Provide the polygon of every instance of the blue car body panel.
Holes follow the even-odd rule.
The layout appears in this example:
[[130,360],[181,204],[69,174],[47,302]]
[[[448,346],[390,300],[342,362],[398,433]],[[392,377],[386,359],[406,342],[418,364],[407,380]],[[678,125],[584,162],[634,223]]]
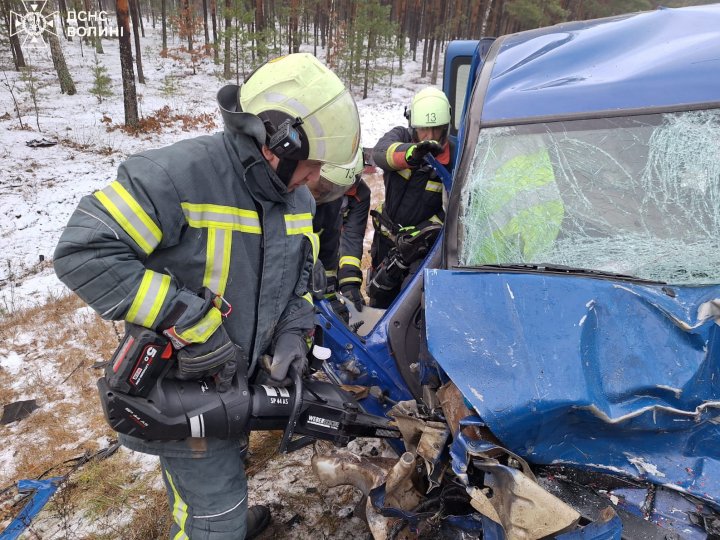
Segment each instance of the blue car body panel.
[[[546,274],[425,269],[424,273],[425,327],[428,348],[437,368],[419,360],[418,379],[424,382],[429,371],[438,370],[441,382],[454,381],[477,414],[460,423],[487,426],[506,448],[536,465],[561,465],[639,480],[636,487],[615,489],[604,494],[619,501],[614,505],[686,538],[707,538],[707,530],[694,521],[693,512],[720,510],[720,339],[711,301],[720,297],[720,286],[667,286],[610,279]],[[680,109],[720,107],[720,5],[675,8],[592,21],[573,22],[475,43],[458,135],[457,155],[451,198],[464,188],[464,172],[479,131],[486,126]],[[345,327],[322,301],[318,309],[324,344],[334,351],[327,368],[343,383],[378,386],[393,402],[412,398],[387,337],[405,302],[418,302],[404,290],[366,338],[360,338]],[[567,534],[567,538],[619,538],[622,525],[616,516]],[[450,451],[454,473],[462,478],[479,442],[456,437]],[[450,98],[455,97],[449,59],[467,55],[474,43],[462,42],[448,45],[443,89]],[[370,396],[361,401],[367,411],[383,415],[393,404]],[[443,242],[457,241],[447,228]],[[644,514],[645,503],[652,498],[652,509]]]
[[533,117],[554,117],[638,108],[665,108],[688,104],[720,102],[720,4],[679,9],[663,9],[626,16],[591,21],[571,22],[512,35],[500,40],[484,99],[481,119],[483,124]]
[[503,445],[535,464],[565,463],[646,480],[692,494],[720,507],[720,452],[719,437],[720,397],[720,328],[709,315],[710,300],[720,297],[720,287],[667,287],[598,279],[547,275],[427,270],[425,277],[427,340],[430,352]]

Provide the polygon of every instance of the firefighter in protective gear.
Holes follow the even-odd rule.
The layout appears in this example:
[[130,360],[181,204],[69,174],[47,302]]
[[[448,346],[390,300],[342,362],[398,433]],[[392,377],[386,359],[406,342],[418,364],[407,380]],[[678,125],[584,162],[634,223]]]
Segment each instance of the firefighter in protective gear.
[[403,280],[413,271],[409,268],[391,283],[385,282],[381,286],[373,285],[373,278],[383,266],[387,267],[391,262],[387,258],[394,246],[399,231],[421,230],[433,224],[442,224],[444,219],[442,182],[424,158],[428,153],[434,155],[438,161],[451,170],[454,148],[448,139],[448,130],[451,117],[449,103],[444,93],[434,87],[428,87],[416,93],[406,114],[410,127],[397,126],[385,134],[378,142],[373,151],[374,162],[384,171],[385,198],[381,207],[372,212],[375,231],[371,248],[372,268],[369,274],[367,290],[371,307],[387,308],[400,291]]
[[341,210],[343,218],[343,227],[340,242],[340,253],[338,275],[338,286],[341,293],[352,301],[356,310],[361,311],[365,301],[361,292],[361,288],[363,279],[361,265],[365,235],[371,203],[371,191],[368,185],[361,178],[346,192]]
[[[313,221],[314,231],[319,235],[320,241],[319,258],[325,269],[327,284],[325,296],[331,303],[334,310],[347,322],[349,315],[347,309],[336,297],[338,286],[338,267],[342,268],[350,266],[360,271],[360,258],[362,254],[364,236],[369,210],[369,188],[361,181],[361,174],[364,166],[362,150],[359,148],[353,161],[345,166],[324,165],[319,178],[307,184],[318,206]],[[356,197],[357,187],[361,182],[367,190],[367,206],[349,202],[346,194],[351,190]],[[356,283],[346,268],[342,284],[348,285]],[[361,280],[354,286],[359,287]]]
[[[182,378],[214,376],[219,389],[233,376],[252,376],[259,357],[268,352],[278,364],[287,364],[283,354],[295,355],[313,329],[314,311],[307,284],[317,255],[317,240],[312,229],[313,198],[304,184],[319,175],[323,163],[347,163],[355,154],[359,138],[359,118],[352,98],[336,75],[309,54],[292,54],[262,65],[242,87],[226,86],[217,95],[226,129],[221,133],[192,139],[129,157],[118,169],[117,179],[106,188],[82,199],[61,237],[53,260],[58,277],[104,318],[131,322],[166,334],[183,357]],[[121,442],[131,449],[159,456],[174,521],[171,532],[172,538],[235,539],[255,536],[269,521],[269,511],[263,507],[247,508],[247,486],[242,456],[247,441],[197,438],[168,442],[151,441],[120,435]]]

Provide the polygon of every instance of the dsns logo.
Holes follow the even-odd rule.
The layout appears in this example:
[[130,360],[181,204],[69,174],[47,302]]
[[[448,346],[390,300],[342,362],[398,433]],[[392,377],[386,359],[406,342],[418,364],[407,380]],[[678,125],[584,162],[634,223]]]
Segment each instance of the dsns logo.
[[23,34],[25,37],[21,46],[40,47],[47,47],[43,35],[46,31],[56,35],[55,22],[55,15],[59,12],[55,11],[48,15],[43,15],[42,11],[47,3],[47,0],[40,1],[22,0],[26,13],[22,14],[10,11],[12,21],[11,36]]

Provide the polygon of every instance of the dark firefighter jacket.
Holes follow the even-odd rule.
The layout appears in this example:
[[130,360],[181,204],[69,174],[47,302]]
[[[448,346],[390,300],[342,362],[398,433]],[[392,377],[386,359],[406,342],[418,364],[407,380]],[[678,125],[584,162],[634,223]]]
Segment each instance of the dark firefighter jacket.
[[343,227],[340,245],[340,254],[338,276],[338,288],[351,285],[360,287],[362,283],[361,261],[364,248],[364,241],[371,201],[371,191],[365,181],[361,180],[346,193],[341,211],[343,216]]
[[[385,198],[380,211],[386,223],[392,224],[397,228],[414,226],[421,229],[432,223],[443,224],[445,216],[443,208],[443,188],[441,180],[430,166],[426,164],[415,169],[409,169],[405,160],[405,153],[414,142],[411,128],[397,126],[385,134],[378,142],[373,150],[373,160],[384,172]],[[373,268],[378,268],[393,245],[387,227],[375,221],[375,233],[371,250]],[[437,156],[438,161],[451,171],[453,164],[454,147],[446,142],[443,153]]]
[[320,243],[319,259],[323,263],[328,283],[327,294],[331,296],[342,286],[355,284],[358,288],[362,282],[361,261],[364,244],[364,238],[370,206],[370,187],[361,179],[358,184],[352,187],[343,197],[325,204],[318,205],[313,222],[314,231],[319,235]]
[[333,201],[318,205],[313,220],[313,231],[318,235],[320,244],[319,253],[319,259],[323,265],[327,281],[326,295],[331,297],[335,294],[337,286],[337,273],[342,220],[341,208],[343,203],[343,196]]
[[[227,117],[225,132],[188,140],[133,156],[119,166],[117,179],[104,189],[84,197],[71,217],[55,251],[54,268],[59,278],[104,318],[133,322],[155,330],[174,307],[179,285],[195,290],[205,286],[224,297],[233,307],[223,326],[251,363],[270,348],[274,337],[287,330],[309,331],[313,326],[312,300],[307,292],[307,278],[317,252],[317,239],[312,230],[313,197],[305,186],[290,193],[265,161],[253,139],[242,131],[242,121],[230,129]],[[167,456],[209,455],[216,448],[239,442],[208,439],[167,442],[149,442],[122,436],[123,443],[136,450]]]
[[[442,223],[444,219],[443,202],[443,187],[440,179],[428,164],[415,169],[408,169],[405,160],[405,153],[413,143],[412,130],[398,125],[383,136],[374,147],[373,154],[374,161],[384,172],[385,197],[382,209],[383,216],[399,227],[415,226],[421,228],[431,222]],[[444,152],[437,157],[438,161],[451,170],[453,149],[446,143]]]

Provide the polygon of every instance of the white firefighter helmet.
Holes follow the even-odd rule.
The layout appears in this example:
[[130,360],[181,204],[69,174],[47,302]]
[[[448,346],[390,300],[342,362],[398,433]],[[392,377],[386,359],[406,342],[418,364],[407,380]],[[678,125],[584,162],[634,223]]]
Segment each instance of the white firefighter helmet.
[[409,122],[411,128],[438,127],[448,125],[451,119],[450,105],[445,93],[434,87],[427,87],[416,93],[412,100],[409,113]]
[[354,184],[357,176],[361,174],[364,168],[363,159],[362,148],[358,148],[354,160],[344,165],[340,166],[329,164],[324,165],[321,170],[320,177],[317,181],[312,181],[307,184],[315,199],[317,204],[322,204],[330,202],[339,198]]
[[238,99],[241,110],[259,116],[270,129],[270,134],[288,120],[300,136],[301,148],[287,158],[313,160],[338,165],[346,164],[353,159],[359,145],[360,123],[356,105],[351,95],[337,76],[310,53],[295,53],[271,60],[257,69],[240,88]]

